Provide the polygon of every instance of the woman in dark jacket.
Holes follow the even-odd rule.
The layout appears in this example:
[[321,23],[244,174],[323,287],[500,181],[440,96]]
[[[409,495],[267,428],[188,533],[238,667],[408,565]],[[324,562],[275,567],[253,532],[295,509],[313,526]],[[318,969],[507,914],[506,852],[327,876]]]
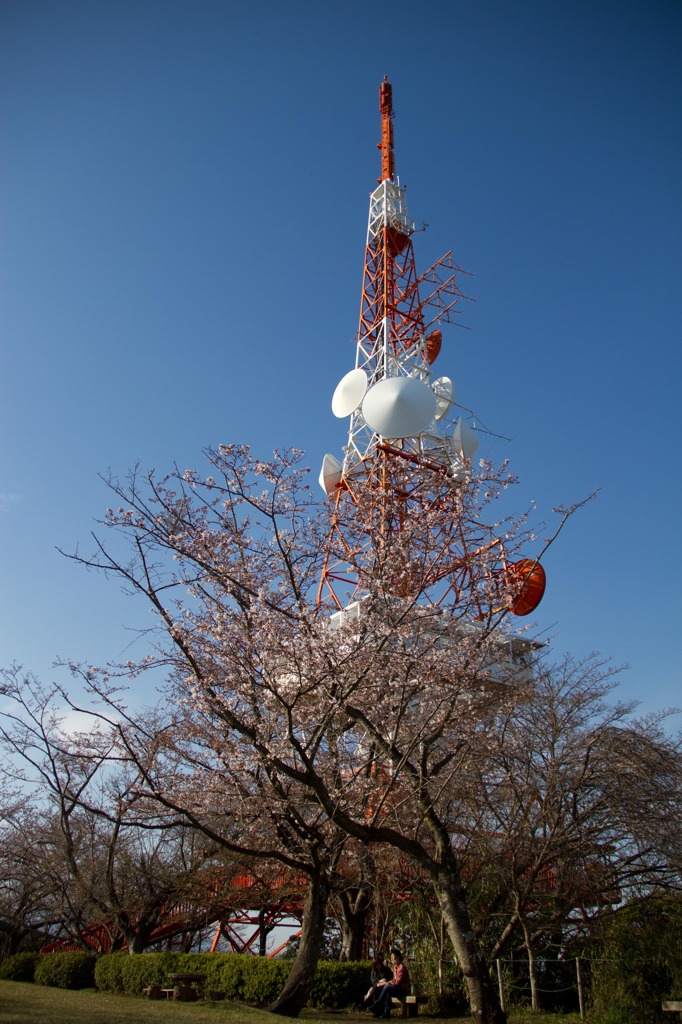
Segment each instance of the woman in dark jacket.
[[372,1009],[378,993],[380,983],[390,980],[392,976],[391,970],[385,963],[381,955],[377,953],[371,964],[370,976],[371,982],[371,986],[364,999],[365,1005]]

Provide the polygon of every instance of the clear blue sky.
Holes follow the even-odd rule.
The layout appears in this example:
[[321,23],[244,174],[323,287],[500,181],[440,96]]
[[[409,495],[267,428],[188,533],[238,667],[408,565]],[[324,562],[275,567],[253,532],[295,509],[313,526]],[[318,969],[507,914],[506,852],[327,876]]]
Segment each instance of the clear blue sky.
[[316,478],[323,452],[339,452],[347,425],[330,414],[332,389],[353,363],[369,192],[379,172],[378,87],[385,73],[393,83],[397,171],[407,185],[411,217],[430,226],[414,240],[420,270],[451,247],[460,265],[475,273],[462,319],[471,330],[446,329],[438,370],[454,378],[458,399],[512,443],[492,448],[519,473],[518,508],[535,499],[539,517],[551,522],[551,506],[580,499],[598,486],[600,496],[571,523],[547,557],[548,591],[536,617],[557,651],[602,652],[630,665],[621,693],[650,709],[680,702],[680,415],[682,290],[682,8],[679,2],[529,2],[260,2],[236,0],[5,0],[0,8],[2,451],[0,662],[18,661],[46,677],[56,656],[98,663],[121,657],[149,612],[57,554],[56,547],[89,549],[89,533],[110,500],[98,472],[122,473],[139,459],[146,467],[202,466],[201,449],[214,442],[248,441],[260,455],[289,443],[306,449]]

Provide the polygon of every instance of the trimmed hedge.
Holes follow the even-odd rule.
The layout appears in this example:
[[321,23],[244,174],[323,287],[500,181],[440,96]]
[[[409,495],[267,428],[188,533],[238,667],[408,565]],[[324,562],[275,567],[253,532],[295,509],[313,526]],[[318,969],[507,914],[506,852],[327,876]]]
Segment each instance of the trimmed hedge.
[[[145,953],[139,954],[116,953],[100,956],[95,971],[95,983],[100,990],[141,995],[146,987],[153,984],[170,987],[168,974],[178,972],[204,974],[204,982],[197,986],[203,993],[213,990],[225,992],[227,999],[256,1006],[266,1006],[274,1000],[281,990],[291,969],[292,962],[228,953],[181,954],[177,953]],[[309,1002],[311,1006],[329,1009],[345,1009],[351,1006],[360,1006],[369,984],[369,964],[329,962],[319,962]]]
[[123,967],[129,956],[126,952],[118,952],[99,956],[95,968],[94,978],[95,985],[98,990],[116,993],[122,993],[126,991],[123,979]]
[[66,989],[77,989],[94,987],[95,983],[94,976],[97,957],[93,954],[82,952],[63,952],[43,954],[35,969],[34,980],[38,984]]
[[[203,974],[205,979],[201,987],[204,994],[211,990],[228,992],[229,988],[227,984],[227,973],[230,969],[230,961],[243,958],[226,953],[213,953],[207,952],[194,954],[180,954],[176,970],[191,973]],[[238,997],[227,994],[227,998],[233,999]],[[249,960],[254,958],[248,956],[243,959]]]
[[[169,973],[187,972],[204,975],[204,981],[198,987],[204,994],[212,990],[225,992],[227,999],[256,1006],[265,1006],[272,1002],[281,990],[291,969],[293,962],[227,953],[182,954],[178,953],[147,953],[131,955],[123,951],[98,957],[84,952],[41,954],[21,952],[0,963],[0,977],[68,989],[86,988],[95,985],[99,990],[140,995],[150,985],[170,986]],[[360,1006],[369,983],[369,964],[321,961],[318,965],[308,1004],[317,1008],[334,1010]]]
[[95,983],[98,989],[106,991],[119,992],[141,995],[148,985],[159,985],[163,987],[171,987],[167,976],[169,972],[175,972],[182,969],[178,964],[180,953],[147,953],[130,955],[126,952],[112,954],[107,954],[99,957],[95,970]]
[[4,960],[0,962],[0,978],[8,980],[27,982],[33,982],[36,967],[42,957],[38,951],[34,952],[24,952],[11,955]]
[[275,1000],[287,979],[292,967],[292,961],[281,961],[258,957],[251,957],[247,955],[242,965],[243,977],[243,1001],[249,1005],[266,1006]]
[[316,1008],[331,1010],[362,1007],[364,997],[370,985],[370,962],[346,962],[320,961],[317,966],[315,978],[309,999],[309,1004]]
[[220,961],[218,967],[219,974],[215,989],[219,991],[225,991],[227,1000],[244,1002],[244,963],[247,958],[243,955],[227,954],[220,954]]
[[116,953],[100,956],[95,971],[95,981],[98,988],[105,991],[124,992],[139,995],[150,985],[170,986],[169,973],[195,973],[204,975],[204,982],[196,986],[203,993],[211,990],[224,991],[228,999],[255,1005],[266,1005],[274,999],[281,989],[291,968],[291,962],[274,961],[245,955],[206,953],[191,954],[169,953],[145,953],[132,955]]

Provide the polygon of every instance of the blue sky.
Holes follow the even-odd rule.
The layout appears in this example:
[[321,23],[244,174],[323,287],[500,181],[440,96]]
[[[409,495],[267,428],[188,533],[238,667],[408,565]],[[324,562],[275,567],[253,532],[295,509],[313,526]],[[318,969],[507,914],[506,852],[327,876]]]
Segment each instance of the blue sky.
[[558,652],[599,652],[630,665],[620,692],[648,710],[682,702],[678,646],[681,599],[679,425],[682,241],[682,9],[678,2],[499,2],[290,3],[195,0],[5,0],[0,9],[1,260],[1,664],[17,660],[46,678],[58,656],[98,663],[142,652],[132,630],[149,622],[147,610],[60,556],[56,547],[89,549],[89,535],[110,500],[97,473],[123,473],[138,460],[146,467],[199,466],[207,444],[240,440],[263,455],[284,444],[305,448],[316,478],[323,452],[340,452],[346,427],[329,410],[334,385],[353,364],[369,193],[379,172],[378,86],[386,73],[394,86],[396,168],[407,188],[411,217],[429,228],[414,239],[419,270],[449,250],[473,276],[461,318],[470,330],[447,329],[437,370],[454,379],[458,399],[512,443],[494,443],[492,456],[509,458],[521,481],[514,495],[519,510],[535,500],[538,519],[551,523],[551,506],[581,499],[597,487],[600,495],[572,521],[547,556],[548,592],[535,618]]

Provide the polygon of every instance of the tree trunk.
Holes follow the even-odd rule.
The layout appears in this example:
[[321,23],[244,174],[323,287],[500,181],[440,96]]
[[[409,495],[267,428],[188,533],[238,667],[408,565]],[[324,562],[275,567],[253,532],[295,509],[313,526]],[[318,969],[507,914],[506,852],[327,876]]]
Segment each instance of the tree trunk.
[[522,928],[524,936],[524,943],[528,957],[528,965],[531,995],[531,1010],[539,1010],[537,968],[537,964],[534,947],[530,931],[526,919],[519,913]]
[[146,933],[141,930],[131,930],[127,931],[125,936],[129,954],[132,955],[143,953],[146,946]]
[[467,908],[465,891],[454,858],[446,854],[444,862],[431,875],[435,893],[452,943],[465,980],[471,1015],[479,1024],[507,1024],[507,1014],[500,1008],[499,998],[491,979],[487,963],[478,948]]
[[127,915],[123,918],[119,917],[117,922],[118,926],[118,930],[123,937],[127,945],[129,954],[133,955],[143,953],[147,946],[149,941],[149,937],[158,923],[156,916],[150,920],[145,915],[132,923]]
[[0,922],[0,934],[2,937],[0,940],[0,958],[4,958],[15,954],[18,952],[22,938],[29,933],[29,929],[24,929],[18,926],[14,926]]
[[357,961],[362,959],[366,917],[371,901],[369,892],[365,888],[355,892],[354,898],[348,891],[339,892],[339,900],[342,910],[340,922],[342,943],[339,957],[340,961]]
[[267,943],[268,937],[275,927],[274,921],[268,921],[265,907],[260,910],[258,915],[259,935],[259,957],[265,957],[267,954]]
[[326,916],[326,910],[330,887],[324,872],[320,871],[312,877],[305,900],[301,936],[297,955],[288,978],[282,990],[274,1002],[267,1008],[269,1012],[292,1017],[297,1017],[307,1001],[314,979],[315,973],[321,950]]

